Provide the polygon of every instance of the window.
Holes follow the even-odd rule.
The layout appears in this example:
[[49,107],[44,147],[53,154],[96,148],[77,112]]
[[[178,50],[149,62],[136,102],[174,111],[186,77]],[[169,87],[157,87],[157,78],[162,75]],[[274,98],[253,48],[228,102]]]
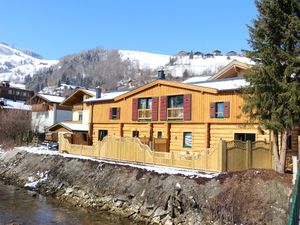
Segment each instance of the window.
[[167,113],[168,119],[183,119],[184,113],[184,97],[183,95],[179,95],[177,96],[168,96],[168,106]]
[[157,138],[160,139],[162,138],[162,133],[163,132],[159,131],[157,133]]
[[82,121],[83,117],[83,116],[82,112],[77,113],[80,114],[78,116],[78,120],[81,121]]
[[85,143],[87,140],[87,134],[83,133],[82,135],[82,139]]
[[116,108],[112,108],[111,114],[112,112],[111,119],[120,119],[118,117],[117,108],[115,107]]
[[224,118],[224,102],[217,102],[216,105],[215,110],[216,108],[215,117],[218,118]]
[[11,95],[13,94],[13,91],[12,90],[8,90],[8,94]]
[[148,120],[152,118],[152,98],[141,98],[139,99],[138,100],[138,119],[141,120]]
[[136,130],[132,132],[132,137],[139,137],[139,131]]
[[22,92],[22,96],[26,97],[27,95],[27,93],[26,92]]
[[16,91],[16,95],[19,96],[20,96],[20,91]]
[[244,141],[248,141],[255,142],[256,140],[256,134],[252,133],[235,133],[234,135],[234,139],[237,140]]
[[98,141],[102,141],[104,137],[108,135],[108,130],[98,130]]
[[183,135],[183,147],[186,148],[191,148],[192,146],[192,132],[184,132]]

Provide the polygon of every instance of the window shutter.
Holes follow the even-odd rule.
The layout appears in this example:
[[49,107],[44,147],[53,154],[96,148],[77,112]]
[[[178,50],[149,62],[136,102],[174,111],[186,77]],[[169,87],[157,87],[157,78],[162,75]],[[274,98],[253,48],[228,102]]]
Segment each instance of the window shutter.
[[137,121],[138,119],[138,99],[136,98],[132,100],[132,119],[133,121]]
[[230,116],[230,102],[224,102],[224,118],[229,118]]
[[215,108],[216,106],[215,102],[211,102],[210,105],[210,118],[215,118],[216,113],[216,109]]
[[157,121],[158,119],[158,97],[153,97],[152,100],[152,121]]
[[185,95],[184,96],[184,120],[191,120],[191,101],[192,96],[191,94],[187,94]]
[[116,119],[120,119],[120,107],[118,107],[117,110],[116,115]]
[[110,108],[109,113],[109,118],[111,121],[112,117],[112,110],[113,112],[112,108]]
[[160,107],[160,120],[162,121],[166,121],[167,119],[167,96],[161,96],[160,100],[161,98],[160,104],[161,102]]

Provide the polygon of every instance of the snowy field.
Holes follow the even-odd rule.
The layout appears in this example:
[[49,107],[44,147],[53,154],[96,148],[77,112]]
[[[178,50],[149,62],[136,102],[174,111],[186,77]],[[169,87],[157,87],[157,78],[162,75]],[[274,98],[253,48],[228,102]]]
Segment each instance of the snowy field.
[[[135,168],[143,169],[151,172],[155,172],[160,174],[181,175],[186,176],[192,178],[212,178],[216,177],[220,174],[218,173],[208,172],[192,170],[185,169],[181,169],[170,167],[161,166],[155,165],[147,165],[117,161],[101,159],[99,159],[92,157],[83,156],[68,154],[61,153],[57,151],[47,150],[47,148],[43,146],[39,147],[18,147],[15,149],[24,151],[35,154],[53,155],[57,155],[68,158],[80,159],[94,161],[101,163],[106,163],[115,165],[128,166]],[[0,150],[0,154],[4,152]]]

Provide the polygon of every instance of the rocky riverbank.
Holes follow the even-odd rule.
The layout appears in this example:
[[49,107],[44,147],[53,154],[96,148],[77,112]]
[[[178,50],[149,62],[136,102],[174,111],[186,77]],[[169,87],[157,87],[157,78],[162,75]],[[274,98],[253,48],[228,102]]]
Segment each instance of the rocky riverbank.
[[50,195],[62,201],[68,201],[76,206],[90,208],[96,210],[105,210],[138,221],[147,222],[151,224],[270,224],[286,224],[288,213],[289,199],[291,191],[291,175],[279,175],[269,170],[249,170],[241,172],[221,174],[217,176],[206,174],[188,176],[183,174],[158,173],[141,168],[137,168],[126,165],[113,164],[102,161],[98,161],[76,158],[64,157],[63,155],[37,154],[18,149],[0,154],[0,179],[8,183],[33,189],[45,195]]

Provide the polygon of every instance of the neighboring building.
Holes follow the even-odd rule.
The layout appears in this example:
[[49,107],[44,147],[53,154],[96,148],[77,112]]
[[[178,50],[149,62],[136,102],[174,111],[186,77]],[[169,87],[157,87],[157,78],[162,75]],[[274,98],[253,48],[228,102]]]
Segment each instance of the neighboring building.
[[[91,105],[91,120],[90,133],[94,145],[103,139],[106,135],[114,135],[128,137],[139,137],[143,143],[149,144],[156,151],[197,151],[212,147],[220,140],[232,141],[231,140],[271,141],[271,136],[268,131],[259,131],[257,123],[249,124],[246,117],[242,115],[241,109],[244,101],[240,93],[240,89],[248,84],[243,78],[243,75],[250,66],[235,60],[216,74],[207,80],[188,84],[168,81],[160,79],[131,91],[122,94],[117,92],[115,97],[110,94],[108,98],[102,97],[84,100]],[[297,151],[298,147],[298,135],[299,129],[291,132],[289,149]]]
[[230,51],[225,54],[227,56],[237,56],[238,55],[237,52],[233,51]]
[[4,81],[0,82],[0,98],[3,98],[7,100],[20,101],[25,102],[29,100],[34,94],[34,92],[33,91],[22,88],[15,87],[10,85],[11,84],[7,81]]
[[66,99],[63,97],[51,95],[40,94],[36,94],[29,101],[32,107],[32,128],[34,132],[43,133],[44,133],[46,128],[53,125],[54,124],[59,122],[68,121],[72,120],[72,114],[71,107],[63,106],[58,105]]
[[221,51],[219,50],[215,50],[211,53],[215,56],[220,56],[221,55]]
[[56,123],[48,127],[47,130],[46,139],[51,140],[55,140],[55,141],[59,140],[59,134],[66,134],[71,143],[78,144],[85,144],[85,145],[89,143],[89,137],[88,133],[89,129],[91,113],[91,108],[90,104],[86,104],[84,101],[88,99],[92,98],[96,96],[96,92],[94,91],[83,89],[78,89],[73,92],[70,96],[60,103],[59,107],[66,107],[71,109],[71,118],[69,121]]

